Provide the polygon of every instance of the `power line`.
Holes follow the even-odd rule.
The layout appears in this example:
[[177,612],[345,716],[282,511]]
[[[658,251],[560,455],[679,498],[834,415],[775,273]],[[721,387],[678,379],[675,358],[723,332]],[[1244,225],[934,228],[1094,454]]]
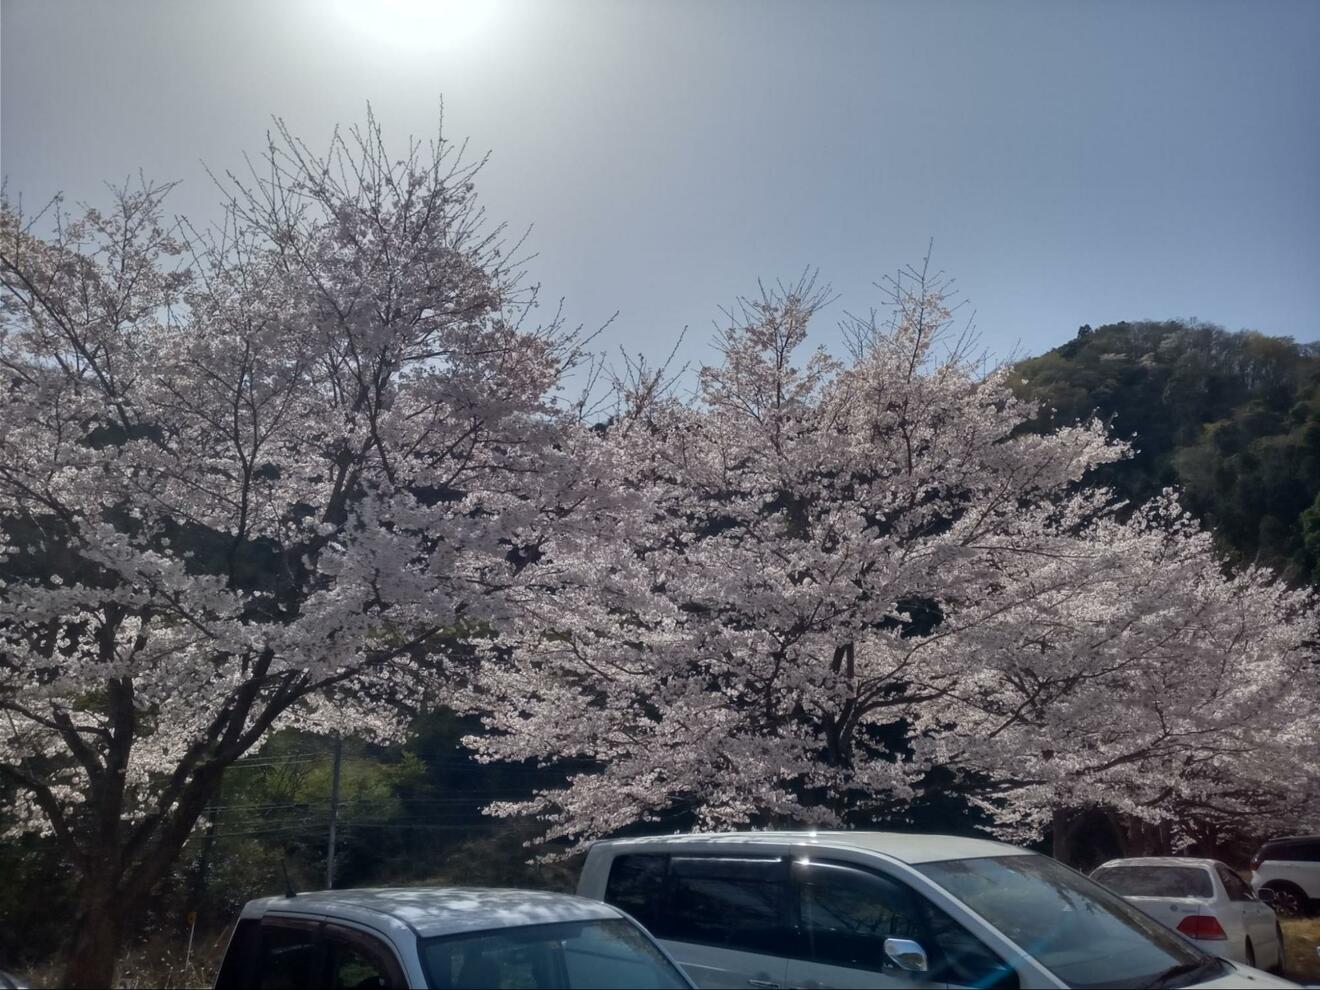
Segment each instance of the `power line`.
[[256,763],[236,762],[224,768],[226,772],[236,769],[247,770],[256,770],[277,771],[287,769],[297,769],[308,768],[324,762],[328,762],[328,757],[320,757],[316,758],[304,758],[288,761],[275,761]]
[[[467,759],[443,759],[421,760],[431,770],[492,771],[501,774],[540,774],[573,768],[588,770],[599,766],[598,761],[584,758],[561,759],[542,767],[525,767],[515,763],[480,763]],[[333,758],[333,752],[321,752],[313,750],[305,750],[279,756],[248,756],[232,763],[226,768],[296,766],[303,763],[315,763]],[[381,762],[369,756],[350,756],[350,759],[369,760],[373,763]],[[394,766],[391,762],[383,766]]]
[[[464,791],[455,796],[435,798],[415,798],[396,795],[391,797],[375,798],[353,798],[340,801],[340,805],[381,805],[398,804],[403,806],[418,805],[460,805],[492,801],[513,801],[529,799],[533,796],[522,792],[496,792]],[[207,810],[216,812],[259,811],[326,807],[331,803],[327,800],[309,800],[278,803],[261,803],[218,805],[209,806]]]
[[281,833],[290,833],[315,831],[319,832],[324,826],[324,822],[319,819],[302,824],[289,824],[258,829],[233,830],[215,833],[216,841],[228,838],[246,836],[269,835]]
[[413,824],[356,822],[349,820],[340,823],[344,829],[363,828],[370,828],[405,831],[460,831],[483,832],[500,832],[524,829],[521,824],[497,822],[479,826],[455,824]]
[[[523,824],[498,821],[474,824],[399,823],[365,822],[349,819],[338,822],[340,829],[346,831],[354,829],[374,829],[400,831],[438,831],[449,832],[458,831],[485,834],[524,830]],[[319,832],[325,827],[325,822],[319,819],[297,824],[286,824],[262,828],[230,830],[214,833],[215,841],[231,838]]]

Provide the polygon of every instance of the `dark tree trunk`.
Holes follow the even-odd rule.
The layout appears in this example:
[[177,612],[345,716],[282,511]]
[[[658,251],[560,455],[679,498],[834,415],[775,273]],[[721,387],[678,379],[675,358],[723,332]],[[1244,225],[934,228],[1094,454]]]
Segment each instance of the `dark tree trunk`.
[[80,888],[72,921],[72,931],[67,951],[66,962],[60,986],[70,988],[104,988],[113,986],[120,948],[125,933],[124,924],[133,906],[123,903],[113,879],[106,873],[89,876]]
[[1071,865],[1074,855],[1073,841],[1074,835],[1075,815],[1070,809],[1056,808],[1054,812],[1051,830],[1051,854],[1053,858],[1067,865]]
[[113,986],[119,956],[125,936],[136,927],[153,890],[177,860],[207,801],[218,787],[220,768],[213,765],[196,774],[181,796],[173,814],[136,839],[116,821],[107,824],[98,847],[91,848],[85,860],[88,865],[78,892],[71,934],[67,947],[61,987],[78,988]]
[[1213,824],[1204,823],[1196,825],[1191,829],[1196,841],[1197,852],[1199,856],[1216,860],[1220,858],[1219,839],[1218,831]]
[[1123,857],[1134,857],[1168,855],[1172,848],[1168,825],[1156,825],[1131,816],[1115,815],[1113,821]]

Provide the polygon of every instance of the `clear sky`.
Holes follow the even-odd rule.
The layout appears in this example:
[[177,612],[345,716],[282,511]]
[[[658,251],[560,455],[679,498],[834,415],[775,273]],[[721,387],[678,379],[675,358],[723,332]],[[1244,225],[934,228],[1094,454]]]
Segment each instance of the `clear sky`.
[[334,123],[361,120],[368,100],[395,139],[432,134],[443,96],[447,135],[494,154],[479,188],[491,215],[532,230],[532,273],[575,321],[595,325],[620,310],[603,343],[662,357],[685,324],[692,328],[682,356],[703,359],[719,306],[767,281],[817,267],[842,298],[819,322],[819,341],[834,344],[834,318],[880,302],[872,282],[935,245],[935,264],[951,273],[976,313],[983,344],[997,355],[1036,353],[1070,338],[1081,323],[1184,317],[1320,340],[1320,1],[946,3],[741,0],[431,0],[215,0],[211,2],[2,0],[0,7],[0,164],[10,194],[31,203],[62,189],[73,199],[101,199],[101,181],[136,173],[181,181],[174,208],[205,219],[217,201],[203,169],[241,167],[243,150],[259,151],[272,114],[318,146]]

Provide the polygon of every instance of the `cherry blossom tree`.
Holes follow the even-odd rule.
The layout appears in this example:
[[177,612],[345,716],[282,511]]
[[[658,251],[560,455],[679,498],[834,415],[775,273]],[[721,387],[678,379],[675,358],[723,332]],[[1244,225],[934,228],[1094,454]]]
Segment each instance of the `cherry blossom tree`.
[[577,354],[577,338],[558,323],[530,326],[535,293],[525,287],[473,197],[477,169],[441,139],[392,159],[373,119],[318,156],[280,127],[250,178],[227,177],[225,221],[207,232],[165,221],[165,185],[119,191],[113,210],[26,217],[6,201],[0,219],[0,777],[19,789],[24,828],[43,828],[59,842],[80,879],[64,986],[109,986],[121,939],[188,836],[226,767],[283,725],[388,737],[400,728],[385,697],[416,695],[424,670],[470,630],[517,623],[560,580],[539,547],[575,526],[572,508],[601,487],[592,473],[596,444],[559,402],[560,379]]
[[1066,427],[1044,436],[1018,431],[1035,410],[1014,397],[1003,369],[983,374],[951,331],[942,279],[910,270],[892,283],[895,318],[884,327],[872,317],[847,322],[851,355],[845,364],[819,350],[796,360],[824,294],[805,281],[743,303],[719,341],[723,361],[700,371],[697,404],[653,396],[645,378],[634,391],[652,400],[624,406],[607,432],[653,511],[631,534],[632,553],[602,563],[592,586],[560,595],[561,621],[472,686],[466,701],[483,712],[492,734],[471,742],[490,757],[562,755],[599,761],[601,767],[528,804],[496,807],[502,813],[533,811],[548,818],[551,836],[593,836],[685,806],[714,828],[777,820],[837,823],[887,797],[908,798],[928,761],[921,753],[898,754],[891,745],[894,727],[917,718],[965,681],[973,659],[946,641],[1016,603],[1017,588],[1003,588],[999,560],[1006,553],[1027,561],[1067,540],[1098,503],[1064,497],[1089,469],[1125,453],[1097,424]]
[[1009,837],[1036,838],[1076,807],[1103,807],[1128,822],[1205,821],[1205,813],[1314,779],[1316,689],[1306,602],[1257,569],[1226,577],[1209,541],[1168,498],[1133,512],[1086,479],[1089,469],[1126,455],[1096,422],[1039,434],[1024,429],[1037,410],[1013,397],[1006,369],[983,372],[952,329],[944,282],[922,268],[889,282],[894,319],[848,319],[846,362],[818,350],[798,361],[812,315],[826,297],[807,281],[743,303],[719,341],[722,361],[701,370],[696,404],[658,394],[659,375],[636,375],[606,433],[653,511],[630,532],[631,553],[600,562],[590,582],[563,590],[539,635],[476,679],[463,697],[493,732],[470,741],[490,758],[584,757],[600,766],[524,803],[494,806],[494,812],[541,814],[551,836],[583,839],[684,810],[715,829],[790,821],[836,826],[909,801],[940,767],[978,782],[973,795]]
[[1070,825],[1079,810],[1102,810],[1113,820],[1126,853],[1170,852],[1172,844],[1211,841],[1217,829],[1253,834],[1264,820],[1281,829],[1314,813],[1320,763],[1315,708],[1320,699],[1320,672],[1314,664],[1315,631],[1309,594],[1288,589],[1259,567],[1227,575],[1208,535],[1180,509],[1168,491],[1124,520],[1104,515],[1086,526],[1067,550],[1028,558],[1006,554],[997,565],[1012,607],[975,606],[954,648],[975,657],[975,669],[916,727],[935,742],[937,761],[971,767],[996,781],[983,798],[1008,837],[1033,838],[1051,828],[1057,856],[1068,859]]

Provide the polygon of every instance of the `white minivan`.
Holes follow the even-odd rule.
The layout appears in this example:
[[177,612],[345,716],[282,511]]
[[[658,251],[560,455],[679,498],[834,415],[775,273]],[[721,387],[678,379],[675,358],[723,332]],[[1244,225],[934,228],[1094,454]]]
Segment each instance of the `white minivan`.
[[1297,984],[1209,955],[1113,894],[1051,858],[997,842],[971,838],[856,831],[697,834],[601,841],[591,846],[579,880],[578,894],[617,906],[647,927],[699,987],[985,988],[1291,987]]

